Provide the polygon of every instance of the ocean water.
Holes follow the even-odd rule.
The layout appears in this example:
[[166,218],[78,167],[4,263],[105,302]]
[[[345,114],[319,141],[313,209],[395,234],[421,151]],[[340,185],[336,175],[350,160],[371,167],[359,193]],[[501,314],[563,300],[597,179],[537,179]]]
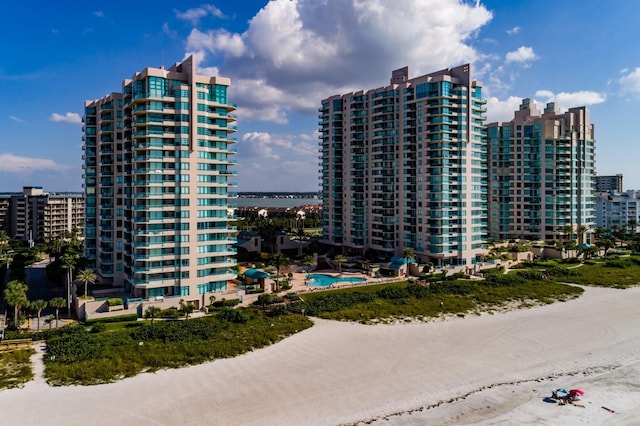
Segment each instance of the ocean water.
[[322,200],[315,198],[239,198],[230,200],[229,204],[239,207],[277,207],[290,208],[305,205],[322,205]]

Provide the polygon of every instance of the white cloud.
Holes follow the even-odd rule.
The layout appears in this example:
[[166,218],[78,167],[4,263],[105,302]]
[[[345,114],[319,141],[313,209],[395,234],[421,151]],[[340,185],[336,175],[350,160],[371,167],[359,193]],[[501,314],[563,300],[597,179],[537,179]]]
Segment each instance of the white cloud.
[[198,8],[192,8],[187,10],[183,12],[174,9],[175,14],[178,19],[189,21],[192,25],[196,25],[200,19],[205,17],[209,15],[219,18],[225,18],[225,16],[220,9],[214,6],[209,4],[205,4]]
[[193,29],[190,34],[187,40],[187,50],[192,51],[207,51],[210,53],[222,52],[234,57],[242,56],[245,52],[245,47],[242,38],[239,34],[232,34],[224,30],[214,30],[203,33],[197,29]]
[[546,104],[548,102],[555,102],[557,106],[562,109],[566,109],[574,107],[593,105],[605,102],[606,96],[600,93],[592,91],[586,91],[566,92],[554,93],[548,90],[538,90],[535,95],[539,98],[543,98],[542,104]]
[[510,35],[515,35],[519,33],[520,31],[520,27],[516,26],[506,31],[507,34]]
[[242,142],[238,148],[238,156],[243,159],[250,158],[258,158],[278,160],[282,158],[291,158],[292,154],[302,157],[308,157],[308,160],[314,160],[318,154],[317,133],[296,135],[290,134],[282,134],[263,132],[247,132],[242,137]]
[[22,172],[29,172],[45,170],[51,170],[60,171],[69,169],[69,166],[56,164],[53,160],[18,156],[8,153],[5,154],[0,154],[0,172],[7,172],[11,173]]
[[250,132],[244,134],[242,137],[242,144],[239,144],[238,151],[238,156],[245,158],[262,158],[268,160],[277,160],[281,157],[273,152],[274,140],[271,134],[264,132]]
[[496,122],[508,122],[514,118],[514,111],[518,110],[523,98],[519,97],[511,96],[503,101],[500,100],[496,97],[488,97],[486,106],[487,110],[487,123]]
[[162,31],[169,37],[173,39],[177,38],[178,35],[176,31],[171,29],[169,26],[169,25],[166,21],[162,26]]
[[56,122],[60,122],[73,123],[75,124],[83,122],[79,114],[75,113],[68,112],[65,114],[52,113],[49,119],[51,121]]
[[[415,76],[428,72],[477,60],[480,56],[472,45],[480,29],[491,20],[492,14],[482,5],[473,5],[457,0],[405,0],[401,9],[395,0],[336,0],[321,2],[294,0],[271,0],[250,20],[248,29],[243,33],[232,33],[219,29],[192,30],[187,43],[187,52],[197,53],[202,67],[214,59],[224,75],[233,77],[230,95],[243,109],[238,112],[243,120],[264,119],[286,124],[289,112],[313,113],[321,99],[340,93],[388,84],[392,70],[407,65],[411,65],[410,76]],[[193,18],[202,16],[202,12],[192,11]]]
[[640,67],[638,67],[634,70],[628,73],[629,69],[624,69],[623,72],[625,75],[619,79],[619,84],[623,94],[640,95]]
[[533,47],[520,46],[517,50],[513,51],[507,53],[505,59],[507,63],[516,62],[521,63],[525,63],[533,61],[540,58],[535,54]]
[[95,17],[102,18],[105,16],[103,11],[96,11],[94,12],[93,13],[93,14]]
[[26,124],[26,121],[18,117],[14,116],[9,116],[9,118],[13,121],[24,124]]

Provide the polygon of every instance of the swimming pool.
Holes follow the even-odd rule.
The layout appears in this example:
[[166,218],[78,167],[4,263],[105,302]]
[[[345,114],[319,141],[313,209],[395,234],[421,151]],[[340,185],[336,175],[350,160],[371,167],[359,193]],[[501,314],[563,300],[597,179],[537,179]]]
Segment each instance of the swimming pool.
[[327,287],[333,285],[331,284],[346,282],[355,283],[359,283],[367,281],[365,278],[355,277],[335,277],[330,275],[324,274],[310,274],[306,276],[307,280],[307,285],[315,287]]

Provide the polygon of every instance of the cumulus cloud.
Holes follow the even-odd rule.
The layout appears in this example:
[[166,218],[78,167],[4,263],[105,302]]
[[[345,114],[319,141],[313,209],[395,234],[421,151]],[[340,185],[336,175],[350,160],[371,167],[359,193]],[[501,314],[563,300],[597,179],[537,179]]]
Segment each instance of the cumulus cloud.
[[520,63],[525,63],[533,61],[540,58],[535,54],[533,47],[520,46],[517,50],[513,51],[507,53],[505,59],[507,63],[517,62]]
[[268,160],[277,160],[281,157],[273,152],[273,148],[275,144],[274,138],[269,133],[263,132],[251,132],[243,134],[242,138],[243,143],[238,146],[238,156],[245,158],[262,158]]
[[5,154],[0,154],[0,172],[16,173],[23,172],[30,172],[48,170],[60,171],[69,169],[69,166],[56,164],[53,160],[18,156],[8,153]]
[[75,124],[80,123],[83,121],[78,113],[74,113],[68,112],[64,114],[52,113],[49,119],[50,121],[57,122],[73,123]]
[[575,107],[592,105],[602,103],[606,101],[606,96],[600,93],[592,91],[586,91],[566,92],[554,93],[548,90],[538,90],[535,95],[536,97],[544,99],[543,103],[551,102],[555,102],[561,109],[565,109]]
[[259,158],[277,160],[284,158],[289,158],[293,155],[301,157],[308,157],[308,161],[314,161],[318,153],[317,137],[317,133],[296,135],[290,134],[276,134],[265,132],[247,132],[242,137],[242,144],[239,144],[238,152],[238,156],[243,159],[254,158]]
[[519,33],[520,31],[520,27],[516,26],[506,31],[507,34],[510,35],[515,35]]
[[623,94],[630,94],[636,96],[640,95],[640,67],[638,67],[630,73],[628,69],[625,69],[621,72],[624,74],[619,80],[620,89],[622,90]]
[[225,30],[214,30],[202,32],[197,29],[193,29],[190,34],[187,40],[187,49],[197,51],[207,51],[211,53],[222,52],[231,56],[236,57],[242,56],[245,52],[245,47],[242,38],[239,34],[232,34]]
[[232,33],[219,29],[193,29],[187,41],[187,52],[197,53],[205,66],[214,57],[224,75],[233,76],[231,91],[233,101],[244,107],[239,113],[243,119],[265,119],[285,123],[289,112],[313,113],[320,99],[340,93],[388,84],[392,70],[410,64],[412,76],[477,60],[480,56],[473,46],[479,30],[491,20],[492,14],[483,6],[457,0],[406,0],[399,9],[395,0],[333,0],[329,2],[320,2],[297,0],[272,0],[252,18],[246,31],[242,33]]
[[487,110],[487,123],[496,122],[508,122],[514,118],[514,111],[518,110],[522,101],[521,97],[511,96],[504,100],[500,100],[496,97],[488,97],[486,106]]
[[213,5],[209,4],[205,4],[200,7],[196,8],[192,8],[187,10],[183,12],[174,9],[175,16],[179,19],[189,21],[192,25],[196,25],[200,19],[210,15],[219,18],[226,18],[222,11]]

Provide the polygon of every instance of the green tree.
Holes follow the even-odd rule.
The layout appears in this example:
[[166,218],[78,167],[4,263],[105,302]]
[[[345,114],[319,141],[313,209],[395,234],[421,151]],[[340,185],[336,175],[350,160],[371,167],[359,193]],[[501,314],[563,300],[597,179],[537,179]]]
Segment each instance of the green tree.
[[48,316],[47,316],[45,320],[45,324],[48,324],[50,330],[52,327],[52,323],[54,322],[55,318],[54,316],[50,315]]
[[78,273],[76,279],[84,284],[84,295],[85,299],[88,299],[88,283],[94,284],[97,278],[96,274],[92,270],[84,269]]
[[29,305],[27,294],[28,286],[24,282],[17,280],[8,282],[4,291],[4,300],[6,304],[14,308],[14,324],[18,329],[20,324],[19,317],[20,309]]
[[276,271],[276,291],[280,290],[279,289],[279,273],[282,266],[286,267],[290,266],[290,261],[288,257],[282,253],[273,253],[269,259],[269,264],[275,267]]
[[343,263],[347,261],[347,260],[345,256],[339,254],[335,256],[334,261],[338,263],[339,271],[340,274],[342,274],[342,268],[341,270],[342,264]]
[[577,226],[578,240],[578,244],[580,245],[584,243],[585,241],[585,234],[589,228],[585,225],[582,224]]
[[315,264],[316,262],[314,256],[310,255],[306,255],[304,258],[303,262],[306,267],[307,265],[307,273],[310,273],[311,266]]
[[65,299],[61,297],[56,297],[49,300],[49,306],[55,308],[55,315],[56,321],[59,321],[59,309],[65,307],[66,303]]
[[145,312],[145,318],[150,319],[151,319],[151,324],[153,325],[154,323],[154,319],[160,316],[162,309],[156,306],[149,306]]
[[573,226],[571,225],[565,225],[562,229],[565,236],[565,241],[569,241],[572,237],[573,233]]
[[43,311],[46,307],[47,309],[48,304],[47,302],[41,299],[39,299],[32,302],[31,302],[30,306],[37,314],[37,330],[41,329],[40,328],[40,320],[42,309]]
[[304,227],[298,227],[295,234],[298,238],[298,256],[302,256],[302,241],[306,234],[305,233]]
[[408,261],[413,260],[415,260],[415,256],[414,251],[410,248],[404,248],[402,251],[402,257]]
[[193,304],[185,302],[182,298],[180,301],[180,306],[179,311],[184,314],[187,320],[189,319],[189,315],[194,312],[195,308]]

